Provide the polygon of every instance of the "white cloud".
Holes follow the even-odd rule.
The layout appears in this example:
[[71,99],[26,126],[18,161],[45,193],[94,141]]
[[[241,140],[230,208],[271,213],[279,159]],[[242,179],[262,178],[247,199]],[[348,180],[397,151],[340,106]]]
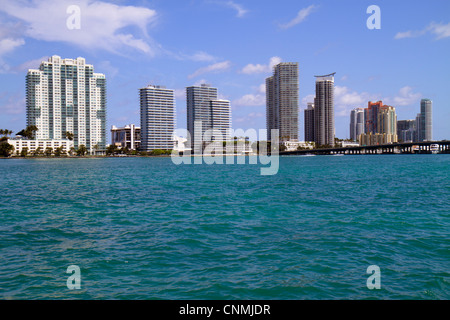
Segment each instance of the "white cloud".
[[24,40],[20,38],[18,39],[9,38],[5,38],[0,40],[0,56],[1,56],[7,53],[11,52],[17,47],[21,46],[25,44],[25,42]]
[[0,74],[3,73],[9,72],[10,68],[10,67],[3,59],[3,55],[7,54],[11,52],[16,48],[25,44],[24,40],[20,38],[19,39],[9,38],[3,38],[5,39],[0,39]]
[[[65,23],[71,15],[66,13],[67,8],[74,4],[73,0],[24,1],[17,1],[7,0],[2,2],[0,10],[22,21],[26,26],[25,35],[38,40],[67,42],[88,49],[100,49],[120,54],[125,49],[132,49],[153,56],[159,48],[149,39],[146,29],[149,24],[156,21],[156,11],[144,7],[128,6],[121,6],[101,1],[85,0],[76,1],[80,11],[81,28],[70,30]],[[124,30],[127,27],[137,27],[146,39],[138,38]]]
[[236,16],[240,18],[241,18],[248,12],[247,10],[243,8],[243,6],[232,1],[228,1],[223,4],[237,11]]
[[262,94],[247,94],[238,99],[233,101],[233,105],[238,106],[262,106],[266,104],[266,96]]
[[272,71],[273,67],[283,61],[280,57],[275,56],[275,57],[270,58],[269,64],[265,65],[257,64],[249,64],[244,67],[241,71],[241,73],[248,74],[268,73]]
[[186,100],[186,89],[184,88],[180,89],[174,89],[174,95],[177,100]]
[[197,80],[194,84],[194,86],[201,86],[203,84],[208,84],[209,82],[205,79],[199,79],[201,80]]
[[348,116],[351,110],[357,107],[365,107],[369,101],[375,101],[379,100],[376,95],[365,92],[360,93],[349,88],[344,86],[335,86],[334,91],[334,100],[336,116]]
[[231,64],[231,62],[227,60],[228,61],[225,61],[209,65],[208,66],[197,69],[194,73],[188,76],[189,79],[191,79],[205,73],[216,72],[224,71],[230,68]]
[[261,93],[265,94],[266,92],[266,84],[264,83],[262,84],[260,84],[258,88],[258,91]]
[[[0,113],[7,114],[11,115],[22,114],[25,112],[25,107],[26,101],[22,94],[15,93],[17,94],[12,94],[7,97],[6,101],[0,101]],[[3,98],[4,94],[2,94]]]
[[190,56],[189,55],[189,59],[194,61],[205,62],[214,61],[216,58],[213,56],[205,52],[201,51],[198,52]]
[[36,59],[30,60],[25,62],[20,65],[13,68],[11,69],[15,72],[22,72],[27,71],[30,69],[38,69],[40,65],[43,61],[48,61],[49,56],[43,56],[43,57]]
[[403,32],[398,32],[394,37],[394,39],[415,38],[423,35],[427,33],[431,33],[435,35],[436,35],[436,40],[439,40],[445,38],[450,37],[450,23],[446,24],[441,23],[437,23],[431,22],[427,27],[422,30],[418,31],[413,31],[411,30]]
[[309,7],[301,9],[298,13],[296,17],[289,22],[285,24],[280,24],[280,28],[285,29],[291,28],[292,27],[302,22],[313,12],[317,9],[317,6],[313,5],[310,5]]
[[251,121],[252,123],[256,118],[260,118],[265,116],[265,114],[260,112],[252,112],[248,114],[248,115],[240,117],[237,117],[234,121],[238,123],[247,123]]
[[384,103],[391,105],[395,107],[400,106],[406,106],[410,105],[415,104],[421,99],[422,95],[421,93],[414,93],[412,88],[408,86],[405,86],[400,89],[398,93],[395,97],[388,97],[383,99]]
[[314,103],[315,94],[314,96],[314,94],[310,94],[308,95],[303,98],[302,99],[301,104],[302,104],[300,108],[299,107],[299,112],[303,106],[306,110],[307,104],[308,103]]
[[106,74],[107,78],[110,79],[115,77],[119,71],[119,69],[113,66],[110,61],[104,60],[105,61],[101,61],[98,65],[98,68],[99,72]]
[[441,24],[431,23],[429,27],[431,33],[435,34],[437,36],[437,40],[445,38],[450,37],[450,23],[446,24]]

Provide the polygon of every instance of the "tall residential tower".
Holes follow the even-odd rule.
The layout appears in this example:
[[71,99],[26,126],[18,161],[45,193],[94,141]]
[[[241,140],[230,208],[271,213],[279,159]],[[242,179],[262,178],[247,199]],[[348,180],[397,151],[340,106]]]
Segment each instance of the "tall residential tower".
[[27,126],[34,125],[38,128],[36,135],[36,140],[56,140],[65,139],[67,132],[73,133],[74,148],[84,145],[91,154],[104,152],[106,148],[106,80],[104,74],[94,73],[94,66],[85,63],[85,59],[80,57],[76,59],[62,59],[56,55],[41,63],[39,69],[29,69],[26,78],[26,92]]
[[431,141],[433,140],[432,135],[432,101],[429,99],[423,99],[421,100],[420,109],[420,114],[418,117],[420,123],[418,126],[418,141]]
[[175,104],[174,91],[171,89],[167,89],[163,86],[149,85],[148,86],[140,89],[140,108],[141,130],[141,150],[146,151],[152,151],[156,149],[167,150],[172,150],[174,146],[174,140],[172,136],[174,132],[176,120],[175,115]]
[[325,145],[334,146],[335,142],[335,133],[334,110],[334,73],[326,75],[320,76],[316,76],[316,94],[314,104],[315,134],[315,140],[316,146]]
[[359,134],[360,135],[365,133],[365,113],[364,108],[356,108],[351,111],[350,118],[350,139],[354,141],[358,141]]
[[[194,151],[197,155],[203,152],[203,140],[205,132],[212,129],[220,132],[222,141],[230,140],[231,120],[231,112],[230,103],[228,100],[218,99],[218,92],[217,88],[212,87],[208,84],[202,84],[199,86],[191,86],[186,88],[187,104],[187,129],[190,134],[190,139],[187,143]],[[218,141],[217,137],[212,137],[214,140]],[[199,124],[201,121],[201,129]]]
[[280,63],[274,66],[273,76],[266,78],[266,122],[268,133],[268,140],[271,140],[271,129],[278,129],[280,139],[285,141],[294,140],[298,140],[298,130],[299,132],[298,119],[299,89],[299,78],[298,63],[294,62]]

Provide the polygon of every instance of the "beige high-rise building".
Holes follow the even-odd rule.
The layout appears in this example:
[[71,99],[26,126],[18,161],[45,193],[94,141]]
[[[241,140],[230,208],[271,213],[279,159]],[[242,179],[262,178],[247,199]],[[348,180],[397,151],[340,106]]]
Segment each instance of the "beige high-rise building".
[[280,141],[298,141],[299,128],[298,121],[299,90],[298,63],[294,62],[283,62],[274,66],[273,76],[266,78],[266,124],[268,132],[268,140],[271,140],[271,129],[278,129]]
[[334,73],[321,76],[316,76],[316,94],[314,104],[314,127],[315,133],[314,135],[316,146],[325,145],[334,146],[335,142],[335,131],[334,108]]

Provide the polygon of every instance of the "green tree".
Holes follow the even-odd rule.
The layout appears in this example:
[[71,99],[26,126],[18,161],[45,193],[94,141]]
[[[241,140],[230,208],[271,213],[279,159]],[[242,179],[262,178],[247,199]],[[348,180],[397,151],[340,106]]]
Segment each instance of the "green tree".
[[59,157],[66,154],[66,153],[63,146],[59,146],[61,147],[56,148],[54,154],[55,152],[55,156]]
[[14,150],[14,146],[10,144],[5,141],[1,141],[3,142],[0,142],[0,156],[7,157],[8,157],[12,154]]
[[13,132],[13,131],[6,129],[0,129],[0,133],[1,137],[0,136],[0,141],[6,141],[8,140],[8,136],[12,134]]
[[66,131],[68,132],[65,132],[65,136],[68,140],[73,141],[74,137],[74,134],[70,132]]
[[25,137],[29,139],[33,139],[35,132],[39,130],[38,129],[37,126],[33,125],[29,125],[31,126],[27,126],[26,129],[22,130],[16,134],[19,135],[23,137]]
[[113,155],[117,153],[118,151],[118,147],[116,145],[112,144],[108,146],[106,150],[106,155]]
[[160,149],[156,149],[154,150],[150,153],[154,156],[158,156],[164,154],[164,151]]
[[33,156],[38,156],[42,154],[42,149],[43,148],[39,147],[33,152]]
[[28,149],[29,148],[25,147],[23,149],[22,147],[21,154],[20,152],[21,157],[26,157],[28,153]]
[[79,146],[77,151],[76,152],[78,156],[85,156],[87,152],[87,150],[86,146],[82,144],[82,145]]
[[44,152],[44,154],[48,157],[52,155],[53,151],[54,150],[50,147],[47,147]]
[[71,157],[73,155],[76,154],[76,151],[74,147],[72,147],[68,150],[70,151],[68,152]]

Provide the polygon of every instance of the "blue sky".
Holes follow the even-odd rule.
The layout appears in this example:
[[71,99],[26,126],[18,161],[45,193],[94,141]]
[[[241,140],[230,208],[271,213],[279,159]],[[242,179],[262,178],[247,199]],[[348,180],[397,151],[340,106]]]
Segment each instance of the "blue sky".
[[[419,111],[420,98],[433,99],[433,139],[450,139],[450,55],[450,1],[435,0],[423,1],[335,0],[325,1],[208,0],[104,1],[48,0],[44,1],[14,0],[0,0],[0,127],[17,132],[25,127],[25,76],[28,68],[38,68],[40,62],[53,55],[69,58],[85,57],[87,63],[94,65],[95,72],[106,73],[108,94],[107,125],[122,126],[131,123],[139,124],[139,104],[138,89],[149,84],[159,84],[175,90],[177,109],[177,128],[186,128],[186,114],[185,87],[206,82],[218,88],[220,97],[231,101],[233,129],[265,129],[265,104],[264,81],[271,73],[271,65],[281,61],[299,63],[300,103],[300,139],[304,132],[303,113],[306,103],[313,100],[315,87],[315,75],[335,73],[335,103],[336,137],[349,138],[349,112],[356,107],[366,107],[369,100],[379,100],[396,107],[398,119],[413,119]],[[381,30],[369,30],[366,25],[368,6],[376,4],[381,10]],[[66,10],[71,4],[80,7],[80,29],[68,29],[66,23],[70,15]]]

